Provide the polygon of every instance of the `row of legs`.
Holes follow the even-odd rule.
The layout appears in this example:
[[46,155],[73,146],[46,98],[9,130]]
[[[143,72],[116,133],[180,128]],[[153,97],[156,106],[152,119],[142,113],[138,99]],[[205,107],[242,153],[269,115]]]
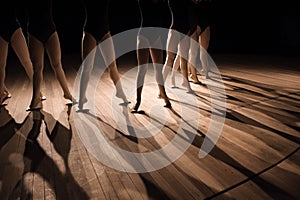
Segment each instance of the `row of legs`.
[[[59,39],[56,31],[54,32],[45,43],[42,42],[29,33],[29,38],[28,47],[21,29],[19,27],[12,36],[10,43],[25,70],[28,77],[33,84],[33,94],[30,109],[38,109],[42,107],[42,103],[41,84],[43,80],[43,75],[44,59],[45,49],[49,58],[51,66],[55,73],[56,78],[59,82],[64,94],[64,98],[76,103],[69,90],[68,85],[61,61],[61,53]],[[192,92],[188,79],[188,64],[195,63],[196,56],[195,53],[197,48],[193,42],[188,42],[189,37],[183,38],[179,38],[181,36],[170,31],[167,44],[167,57],[163,68],[162,69],[163,59],[163,51],[158,49],[139,49],[139,45],[144,42],[150,42],[145,38],[139,37],[137,47],[137,58],[139,66],[137,80],[137,98],[134,110],[138,109],[140,105],[144,80],[147,70],[147,65],[150,55],[153,62],[155,71],[155,77],[158,85],[159,93],[159,97],[164,98],[167,107],[171,107],[164,86],[164,82],[173,66],[172,77],[172,81],[176,70],[180,67],[183,78],[183,86],[187,88],[188,92]],[[79,108],[82,109],[84,104],[87,100],[86,91],[94,62],[95,50],[98,44],[105,40],[112,40],[109,42],[105,42],[106,46],[99,49],[103,56],[105,63],[109,63],[108,68],[111,79],[116,87],[116,96],[129,103],[123,91],[118,70],[116,64],[113,43],[110,33],[105,34],[101,41],[97,41],[91,34],[85,32],[82,42],[82,59],[85,63],[82,73],[80,85]],[[4,83],[5,75],[5,67],[9,43],[0,37],[0,52],[1,61],[0,66],[0,103],[10,96],[10,95]],[[209,38],[209,27],[205,30],[208,34],[204,34],[200,37],[199,30],[192,34],[191,38],[196,41],[200,42],[204,49],[208,49]],[[202,61],[203,70],[206,76],[208,72],[204,51],[200,51],[200,58]],[[189,68],[191,73],[191,77],[194,82],[198,82],[196,66]],[[91,59],[85,59],[88,55]],[[156,42],[162,43],[158,39]],[[189,62],[185,58],[189,58]],[[179,53],[176,53],[177,49]],[[175,82],[171,82],[175,85]]]
[[[167,43],[167,55],[165,63],[164,62],[161,37],[154,41],[155,44],[150,44],[150,41],[146,37],[139,35],[137,39],[137,51],[138,71],[136,85],[136,103],[133,108],[133,111],[137,111],[141,103],[142,92],[145,78],[147,71],[150,56],[154,66],[155,76],[159,91],[159,97],[165,100],[165,107],[172,107],[165,90],[164,83],[170,70],[173,66],[172,76],[174,76],[175,72],[180,66],[183,78],[182,86],[186,87],[188,92],[193,93],[188,80],[188,64],[192,65],[196,65],[197,51],[200,42],[202,50],[200,50],[200,59],[202,63],[202,73],[204,73],[206,78],[208,76],[207,49],[209,44],[210,34],[210,27],[207,27],[204,31],[199,28],[189,37],[180,38],[181,36],[178,32],[170,30]],[[80,86],[79,109],[83,109],[84,102],[87,102],[86,91],[93,67],[97,45],[106,39],[105,45],[100,45],[99,49],[106,64],[110,63],[108,66],[110,76],[116,88],[116,96],[122,99],[126,103],[130,103],[127,99],[123,91],[121,82],[115,59],[115,55],[113,43],[110,33],[108,33],[103,37],[101,41],[97,41],[92,35],[86,32],[84,35],[82,43],[82,57],[84,66],[81,77]],[[198,81],[196,66],[190,66],[191,77],[195,82]],[[151,45],[160,47],[160,49],[156,48],[151,48]],[[140,47],[149,46],[148,50]],[[190,39],[198,42],[189,42]]]
[[[175,80],[175,74],[180,66],[182,74],[184,76],[184,80],[182,84],[188,91],[192,91],[187,81],[188,79],[188,72],[190,72],[190,77],[191,81],[197,84],[201,83],[198,78],[197,71],[201,73],[205,79],[208,78],[209,69],[208,56],[207,50],[209,46],[210,36],[210,27],[208,27],[204,30],[202,32],[198,26],[196,30],[190,37],[184,38],[180,40],[176,34],[169,36],[168,44],[172,44],[173,45],[168,45],[168,49],[171,49],[171,51],[169,50],[166,60],[166,64],[163,70],[164,78],[165,80],[172,68],[171,78],[173,87],[176,85]],[[178,41],[177,53],[174,53],[176,48],[174,45],[176,40]],[[197,60],[198,56],[199,52],[199,60]],[[199,67],[200,64],[201,70]]]
[[51,66],[55,73],[56,78],[57,78],[64,93],[64,97],[70,100],[74,100],[70,92],[64,71],[62,66],[61,59],[61,53],[59,39],[57,33],[58,32],[54,32],[45,43],[42,42],[30,34],[29,35],[28,45],[22,31],[20,27],[14,32],[9,42],[0,37],[0,59],[1,57],[0,66],[0,102],[2,103],[5,99],[11,97],[5,85],[5,69],[8,52],[9,43],[10,41],[10,43],[20,62],[24,68],[28,77],[33,85],[33,93],[32,100],[30,106],[31,109],[42,108],[41,100],[43,100],[43,97],[41,93],[41,85],[43,78],[44,56],[46,50],[48,56],[51,64]]

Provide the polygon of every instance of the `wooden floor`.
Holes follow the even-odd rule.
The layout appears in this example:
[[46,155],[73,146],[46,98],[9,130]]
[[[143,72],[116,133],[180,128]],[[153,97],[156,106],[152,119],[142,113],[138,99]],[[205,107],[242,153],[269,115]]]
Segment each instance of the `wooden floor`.
[[[211,118],[211,108],[209,91],[205,85],[192,84],[192,88],[196,91],[201,119],[196,130],[192,143],[181,157],[171,164],[161,169],[152,172],[136,173],[118,171],[103,164],[87,149],[75,127],[73,116],[76,106],[67,106],[60,88],[49,66],[46,64],[43,92],[47,99],[41,112],[26,112],[31,96],[31,90],[23,70],[17,61],[9,61],[6,83],[13,97],[5,101],[5,105],[1,106],[0,119],[0,199],[145,199],[300,199],[300,86],[300,61],[293,57],[237,55],[215,55],[215,61],[220,71],[226,91],[226,119],[219,139],[210,153],[205,157],[200,159],[198,155],[208,129]],[[178,129],[180,118],[163,107],[164,102],[156,97],[158,93],[155,84],[144,88],[141,108],[145,114],[128,114],[142,126],[148,124],[150,113],[153,120],[160,121],[159,111],[168,115],[160,134],[147,138],[137,140],[129,137],[125,130],[121,129],[111,113],[109,103],[112,97],[113,85],[106,72],[96,94],[96,113],[105,135],[116,145],[131,152],[147,152],[161,148],[170,141]],[[71,56],[63,59],[71,89],[79,64],[78,59]],[[121,74],[127,72],[134,63],[124,60],[119,61]],[[132,79],[123,84],[126,89],[135,84],[135,75],[132,71]],[[173,109],[178,111],[182,102],[172,101]],[[153,78],[153,70],[150,69],[146,77]],[[132,105],[135,101],[134,95],[129,95]],[[158,110],[151,109],[153,105],[158,105]],[[172,93],[172,88],[167,88],[168,93]]]

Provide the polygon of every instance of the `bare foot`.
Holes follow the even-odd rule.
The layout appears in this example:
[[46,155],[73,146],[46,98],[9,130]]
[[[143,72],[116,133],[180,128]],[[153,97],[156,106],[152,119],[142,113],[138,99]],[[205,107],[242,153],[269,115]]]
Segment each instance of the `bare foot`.
[[132,113],[136,113],[138,110],[141,102],[139,101],[137,101],[135,105],[132,109]]

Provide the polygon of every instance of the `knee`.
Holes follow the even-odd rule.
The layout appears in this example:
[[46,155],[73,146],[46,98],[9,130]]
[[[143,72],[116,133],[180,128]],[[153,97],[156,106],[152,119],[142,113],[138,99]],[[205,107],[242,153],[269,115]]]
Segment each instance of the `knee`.
[[166,62],[166,66],[171,67],[172,67],[173,64],[175,59],[175,53],[174,55],[172,54],[168,55],[167,54]]
[[32,68],[32,66],[33,68],[32,63],[30,59],[25,59],[27,60],[21,60],[21,64],[25,67]]
[[33,74],[36,75],[42,75],[42,70],[43,72],[42,66],[35,66],[33,69]]
[[81,76],[84,77],[89,77],[91,74],[92,68],[85,67],[82,69]]
[[59,53],[54,53],[48,50],[48,54],[51,66],[53,70],[57,70],[62,67],[61,56]]
[[41,62],[34,62],[34,59],[32,63],[33,71],[35,73],[42,73],[43,67],[43,63]]
[[34,67],[33,69],[32,80],[36,80],[44,76],[43,75],[42,67]]
[[143,67],[139,67],[138,70],[138,77],[144,77],[147,71],[147,67],[145,66]]
[[51,65],[53,69],[55,72],[61,68],[62,66],[61,61],[59,60],[52,62]]
[[180,61],[180,65],[182,69],[183,68],[186,69],[187,67],[187,63],[189,62],[185,59],[181,59]]
[[33,66],[33,68],[38,68],[43,66],[43,61],[44,57],[42,55],[38,55],[32,52],[30,52],[30,60]]

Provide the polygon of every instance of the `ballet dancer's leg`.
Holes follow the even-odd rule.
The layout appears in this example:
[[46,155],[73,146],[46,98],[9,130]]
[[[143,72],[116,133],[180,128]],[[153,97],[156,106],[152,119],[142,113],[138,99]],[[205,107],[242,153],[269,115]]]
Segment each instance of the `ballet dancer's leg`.
[[64,98],[69,100],[75,103],[76,101],[72,96],[70,92],[68,87],[68,83],[66,78],[65,73],[63,70],[61,59],[61,51],[59,39],[57,32],[54,32],[49,38],[46,43],[45,46],[51,65],[51,66],[55,73],[56,77],[57,78],[64,93]]
[[151,47],[150,51],[151,57],[153,62],[155,74],[157,85],[158,83],[159,91],[159,96],[164,99],[165,103],[165,107],[171,108],[171,104],[165,90],[163,77],[162,73],[163,55],[163,51],[160,49],[152,49]]
[[6,62],[8,53],[8,42],[6,42],[0,35],[0,106],[7,97],[8,93],[5,92],[5,73]]
[[148,68],[149,56],[149,49],[143,49],[139,47],[145,43],[145,42],[148,43],[148,40],[144,37],[139,35],[137,39],[137,58],[138,66],[137,81],[136,86],[137,88],[136,93],[136,103],[134,107],[133,108],[134,111],[137,111],[141,103],[141,99],[143,86],[145,78],[146,73]]
[[174,88],[176,85],[175,79],[175,75],[178,70],[180,66],[180,56],[177,52],[177,54],[175,58],[172,70],[171,77],[171,83]]
[[177,49],[180,39],[180,34],[177,32],[171,29],[168,34],[167,44],[166,48],[167,54],[165,62],[163,68],[163,76],[164,82],[165,82],[168,75],[171,70],[172,65],[173,67],[174,60],[176,56]]
[[197,84],[200,83],[200,82],[197,75],[197,57],[199,49],[198,46],[199,46],[198,41],[199,36],[198,35],[198,31],[196,30],[191,36],[190,42],[189,55],[189,61],[188,66],[190,70],[191,73],[190,78],[193,82]]
[[[11,45],[19,60],[21,64],[24,68],[27,75],[31,83],[33,79],[33,69],[32,62],[30,58],[28,47],[23,33],[21,28],[18,28],[14,33],[12,36],[11,41]],[[41,94],[40,95],[41,100],[46,100],[46,97]]]
[[186,90],[190,93],[193,93],[193,91],[190,86],[190,84],[188,80],[187,60],[188,58],[189,42],[189,38],[190,37],[186,36],[180,41],[179,50],[181,56],[180,59],[180,63],[181,71],[183,78],[182,86],[183,86],[188,89]]
[[147,64],[149,59],[149,50],[147,49],[138,49],[137,52],[138,68],[136,88],[136,103],[133,109],[133,110],[137,111],[141,103],[141,99],[143,87],[144,82],[146,73],[148,68]]
[[101,42],[105,40],[105,43],[102,43],[100,46],[100,50],[103,56],[106,66],[108,66],[109,73],[112,80],[116,88],[116,96],[124,101],[124,103],[129,103],[123,90],[121,81],[120,80],[120,76],[117,66],[115,58],[115,54],[113,42],[112,38],[109,32],[102,38]]
[[86,32],[83,34],[82,47],[82,53],[83,67],[80,82],[80,83],[79,106],[78,104],[79,109],[83,109],[83,104],[87,102],[86,92],[88,84],[90,78],[94,63],[97,42],[94,37],[90,34]]
[[30,109],[38,109],[42,108],[41,97],[40,99],[41,89],[41,84],[43,80],[43,76],[44,58],[44,47],[43,43],[36,38],[30,34],[29,35],[29,44],[28,42],[30,57],[32,62],[33,68],[33,90],[32,99],[30,105]]
[[18,58],[20,62],[24,68],[27,75],[30,81],[32,81],[33,77],[33,72],[32,61],[31,63],[28,47],[25,38],[21,29],[22,28],[18,28],[13,34],[11,38],[11,45]]
[[208,74],[210,70],[209,69],[207,53],[207,50],[209,46],[210,38],[210,27],[208,27],[201,33],[199,41],[202,47],[200,51],[200,58],[202,65],[202,74],[203,74],[205,78],[207,78],[209,77]]

